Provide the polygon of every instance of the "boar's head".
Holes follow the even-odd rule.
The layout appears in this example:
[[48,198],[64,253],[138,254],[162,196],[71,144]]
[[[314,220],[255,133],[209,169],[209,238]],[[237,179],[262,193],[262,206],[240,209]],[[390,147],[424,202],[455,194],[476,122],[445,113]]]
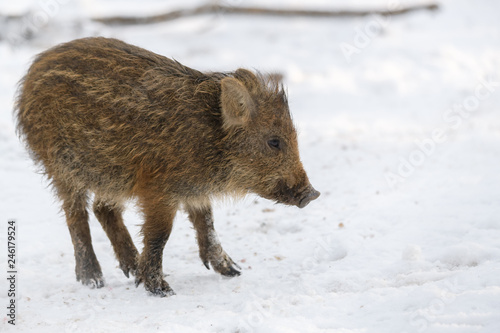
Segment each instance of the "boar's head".
[[280,203],[297,206],[301,209],[321,194],[311,186],[299,156],[296,131],[289,110],[286,95],[281,84],[271,77],[266,77],[260,74],[256,75],[246,69],[239,69],[231,76],[226,77],[221,80],[221,110],[224,130],[228,132],[227,148],[232,166],[232,175],[230,180],[234,185],[246,191],[255,193],[263,197]]

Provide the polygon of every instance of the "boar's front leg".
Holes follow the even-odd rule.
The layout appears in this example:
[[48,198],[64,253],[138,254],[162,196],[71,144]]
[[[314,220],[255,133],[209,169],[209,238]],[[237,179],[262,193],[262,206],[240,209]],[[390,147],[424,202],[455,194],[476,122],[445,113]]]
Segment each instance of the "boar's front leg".
[[142,202],[142,207],[145,217],[145,221],[142,227],[143,240],[144,246],[143,251],[139,259],[136,277],[136,286],[143,282],[147,291],[154,295],[164,297],[174,295],[175,293],[163,278],[162,262],[163,250],[171,232],[177,206],[168,203],[155,201]]
[[200,257],[205,266],[209,269],[209,262],[215,271],[225,276],[236,276],[240,275],[240,271],[235,268],[241,269],[226,253],[223,249],[220,243],[217,235],[214,229],[213,220],[212,207],[198,208],[187,206],[186,209],[189,215],[189,219],[193,224],[196,231]]

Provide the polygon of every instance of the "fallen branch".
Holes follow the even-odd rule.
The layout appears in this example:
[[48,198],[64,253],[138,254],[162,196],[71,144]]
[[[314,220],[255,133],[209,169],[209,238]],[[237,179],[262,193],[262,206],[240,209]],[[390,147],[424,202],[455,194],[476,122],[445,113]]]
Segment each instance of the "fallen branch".
[[341,17],[356,17],[374,15],[388,16],[405,14],[411,12],[422,10],[427,10],[431,11],[439,9],[439,5],[435,3],[418,5],[397,8],[393,10],[320,10],[284,9],[253,7],[235,7],[231,6],[214,4],[210,5],[204,5],[190,9],[185,9],[177,10],[158,15],[139,17],[112,17],[92,18],[93,21],[109,25],[131,25],[150,24],[169,21],[185,17],[189,17],[207,14],[227,14],[250,15],[259,15],[289,17],[311,17],[318,18]]

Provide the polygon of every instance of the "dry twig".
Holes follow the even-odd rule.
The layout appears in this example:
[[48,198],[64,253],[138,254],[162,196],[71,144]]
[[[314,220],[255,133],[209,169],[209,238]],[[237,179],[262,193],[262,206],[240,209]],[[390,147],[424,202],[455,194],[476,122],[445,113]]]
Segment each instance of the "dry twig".
[[402,7],[392,10],[318,10],[294,9],[282,9],[254,7],[235,7],[231,6],[214,4],[204,5],[190,9],[185,9],[177,10],[157,15],[141,17],[122,17],[120,16],[112,17],[92,18],[93,21],[111,25],[131,25],[150,24],[169,21],[185,17],[189,17],[206,14],[215,14],[219,13],[226,14],[251,15],[264,15],[269,16],[292,17],[302,16],[303,17],[325,18],[332,17],[355,17],[371,15],[375,15],[388,16],[405,14],[410,12],[422,10],[429,10],[431,11],[439,9],[439,5],[435,3],[418,5]]

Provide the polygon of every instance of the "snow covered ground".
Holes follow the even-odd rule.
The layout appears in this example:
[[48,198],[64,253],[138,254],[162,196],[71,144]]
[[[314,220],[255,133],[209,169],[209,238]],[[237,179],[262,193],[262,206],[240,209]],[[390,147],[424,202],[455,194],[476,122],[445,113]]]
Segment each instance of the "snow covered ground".
[[[19,332],[367,332],[500,332],[500,39],[499,2],[491,0],[442,0],[441,10],[388,18],[374,17],[335,19],[274,18],[209,15],[155,25],[111,28],[87,22],[75,25],[71,19],[118,13],[149,14],[154,9],[179,7],[152,0],[140,1],[62,1],[33,42],[12,46],[0,40],[0,266],[6,271],[0,278],[0,331]],[[227,252],[244,268],[240,278],[225,279],[205,269],[198,257],[194,233],[184,213],[179,213],[164,255],[166,279],[178,295],[164,299],[149,296],[119,271],[108,239],[93,215],[90,222],[94,247],[106,280],[106,287],[93,291],[75,282],[73,249],[63,216],[45,180],[37,172],[16,136],[11,114],[15,86],[35,54],[59,42],[88,35],[101,35],[119,38],[176,59],[189,66],[204,70],[233,70],[240,66],[284,73],[291,107],[299,132],[302,159],[312,183],[323,195],[304,210],[282,206],[251,196],[240,202],[218,205],[215,211],[216,228]],[[7,220],[17,219],[18,278],[16,327],[7,323]],[[304,1],[281,0],[278,4],[319,8],[387,8],[387,1]],[[1,3],[0,12],[19,13],[29,7],[35,14],[45,1]],[[131,202],[125,220],[139,249],[141,219]],[[268,2],[233,0],[231,4],[242,5]]]

